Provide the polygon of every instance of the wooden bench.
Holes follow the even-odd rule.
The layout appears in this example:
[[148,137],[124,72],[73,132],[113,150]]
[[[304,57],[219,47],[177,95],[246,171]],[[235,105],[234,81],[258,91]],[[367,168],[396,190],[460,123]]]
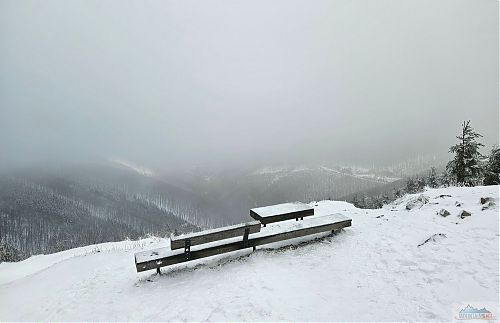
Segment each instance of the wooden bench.
[[[254,228],[254,224],[245,227],[245,224],[229,227],[229,230],[221,229],[210,230],[207,235],[213,237],[207,240],[203,237],[204,232],[187,235],[177,240],[175,248],[161,248],[149,251],[139,252],[135,254],[136,271],[139,272],[155,269],[160,273],[159,268],[162,267],[230,252],[248,248],[254,248],[257,246],[287,240],[314,234],[322,233],[332,231],[351,226],[351,219],[339,214],[335,214],[309,218],[303,221],[290,223],[280,223],[266,229],[256,232],[244,239],[234,237],[237,232],[241,232],[241,226],[247,228]],[[186,240],[186,236],[190,236],[193,241],[196,235],[200,245],[196,246],[189,250],[189,257],[186,256],[186,251],[178,250],[179,243]],[[221,233],[225,231],[229,232],[234,238],[204,243],[216,236],[214,232],[219,232],[220,236],[227,237]]]
[[314,215],[314,208],[306,204],[299,202],[293,202],[291,203],[286,203],[269,206],[264,207],[254,208],[250,210],[250,216],[256,220],[260,221],[265,228],[266,224],[287,220],[294,219],[298,221],[299,217],[302,221],[305,216],[310,216]]

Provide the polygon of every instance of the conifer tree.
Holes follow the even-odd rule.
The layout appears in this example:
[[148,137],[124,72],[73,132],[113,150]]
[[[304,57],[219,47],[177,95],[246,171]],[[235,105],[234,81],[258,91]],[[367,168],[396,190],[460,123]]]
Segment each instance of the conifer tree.
[[442,186],[447,187],[451,185],[450,175],[447,170],[444,170],[441,174],[439,178],[439,182],[440,182]]
[[455,155],[454,159],[449,162],[446,167],[448,172],[455,183],[462,186],[472,186],[476,185],[480,182],[482,173],[481,162],[483,156],[479,153],[479,148],[484,145],[475,140],[483,136],[477,133],[476,133],[470,125],[470,120],[468,121],[464,121],[462,125],[462,133],[455,138],[459,139],[459,143],[451,146],[449,152],[454,153]]
[[436,169],[435,167],[431,167],[427,181],[428,186],[432,188],[436,188],[439,186],[437,176]]
[[417,177],[415,182],[416,184],[416,191],[419,192],[424,190],[426,185],[426,182],[424,177]]
[[417,189],[417,184],[415,180],[413,178],[409,177],[406,182],[406,186],[405,191],[410,194],[415,193],[416,193]]
[[497,146],[492,148],[492,150],[488,159],[485,171],[484,185],[500,185],[500,148]]

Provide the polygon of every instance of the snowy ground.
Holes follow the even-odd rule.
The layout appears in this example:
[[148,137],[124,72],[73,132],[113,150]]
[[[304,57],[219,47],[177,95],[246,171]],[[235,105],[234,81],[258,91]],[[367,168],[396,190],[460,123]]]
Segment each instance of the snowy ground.
[[[353,219],[353,226],[333,236],[327,236],[309,243],[275,249],[261,249],[254,252],[241,251],[225,257],[218,257],[175,266],[162,276],[156,276],[153,271],[137,274],[134,265],[134,252],[160,246],[168,246],[168,240],[149,239],[105,244],[70,250],[56,254],[33,257],[22,262],[0,264],[0,320],[59,321],[101,320],[122,321],[176,320],[199,321],[282,321],[402,321],[452,321],[460,308],[471,302],[498,314],[499,272],[499,186],[486,187],[431,189],[424,193],[430,200],[420,208],[406,210],[407,203],[420,195],[409,195],[379,210],[360,210],[348,203],[326,201],[311,203],[317,215],[341,212]],[[497,205],[481,210],[480,197],[491,197]],[[463,219],[457,216],[461,210],[468,210],[472,215]],[[436,214],[443,208],[452,213],[446,217]],[[421,246],[416,247],[435,234],[443,234]]]

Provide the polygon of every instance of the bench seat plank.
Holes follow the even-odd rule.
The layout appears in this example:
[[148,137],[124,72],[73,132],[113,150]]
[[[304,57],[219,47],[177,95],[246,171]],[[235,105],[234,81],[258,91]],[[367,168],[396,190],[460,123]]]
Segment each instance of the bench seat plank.
[[239,236],[242,237],[247,227],[249,230],[249,234],[260,232],[261,224],[258,220],[245,223],[223,227],[214,229],[175,236],[171,238],[171,248],[172,250],[184,248],[185,240],[190,239],[191,241],[191,246],[208,243],[213,241],[222,240]]
[[290,203],[286,203],[262,207],[254,208],[250,210],[250,216],[255,219],[260,221],[262,224],[266,224],[308,216],[314,215],[314,208],[304,203],[298,202],[292,202]]
[[[263,229],[249,238],[247,248],[271,243],[339,229],[351,226],[351,219],[341,214],[332,214],[323,216],[310,218],[297,222],[279,223],[273,224]],[[179,263],[186,261],[182,250],[169,250],[169,248],[161,248],[155,250],[140,252],[135,254],[136,266],[137,271],[139,272]],[[225,241],[218,241],[210,243],[206,245],[195,247],[191,249],[191,260],[199,259],[229,252],[244,249],[241,239],[233,238]]]

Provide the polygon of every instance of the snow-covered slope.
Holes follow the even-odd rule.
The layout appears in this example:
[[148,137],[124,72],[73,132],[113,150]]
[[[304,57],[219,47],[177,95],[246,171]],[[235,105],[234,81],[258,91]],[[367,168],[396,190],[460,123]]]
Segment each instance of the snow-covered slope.
[[[428,200],[427,204],[413,203],[414,209],[407,210],[406,205],[421,195],[408,195],[380,210],[362,210],[344,202],[324,201],[312,204],[317,215],[343,213],[353,219],[353,226],[337,234],[290,247],[260,249],[255,252],[243,251],[224,257],[216,257],[174,267],[161,276],[156,276],[153,271],[136,274],[132,255],[137,251],[169,244],[167,239],[147,239],[136,242],[129,241],[85,247],[50,255],[32,257],[22,262],[0,264],[0,320],[61,321],[90,320],[136,321],[151,320],[225,321],[244,320],[273,321],[287,320],[300,321],[360,321],[386,320],[451,321],[461,308],[472,302],[498,314],[499,272],[499,186],[484,187],[428,189],[419,200]],[[482,211],[481,197],[491,197],[495,204]],[[450,214],[446,218],[436,213],[445,208]],[[459,215],[463,209],[472,214],[462,219]]]

